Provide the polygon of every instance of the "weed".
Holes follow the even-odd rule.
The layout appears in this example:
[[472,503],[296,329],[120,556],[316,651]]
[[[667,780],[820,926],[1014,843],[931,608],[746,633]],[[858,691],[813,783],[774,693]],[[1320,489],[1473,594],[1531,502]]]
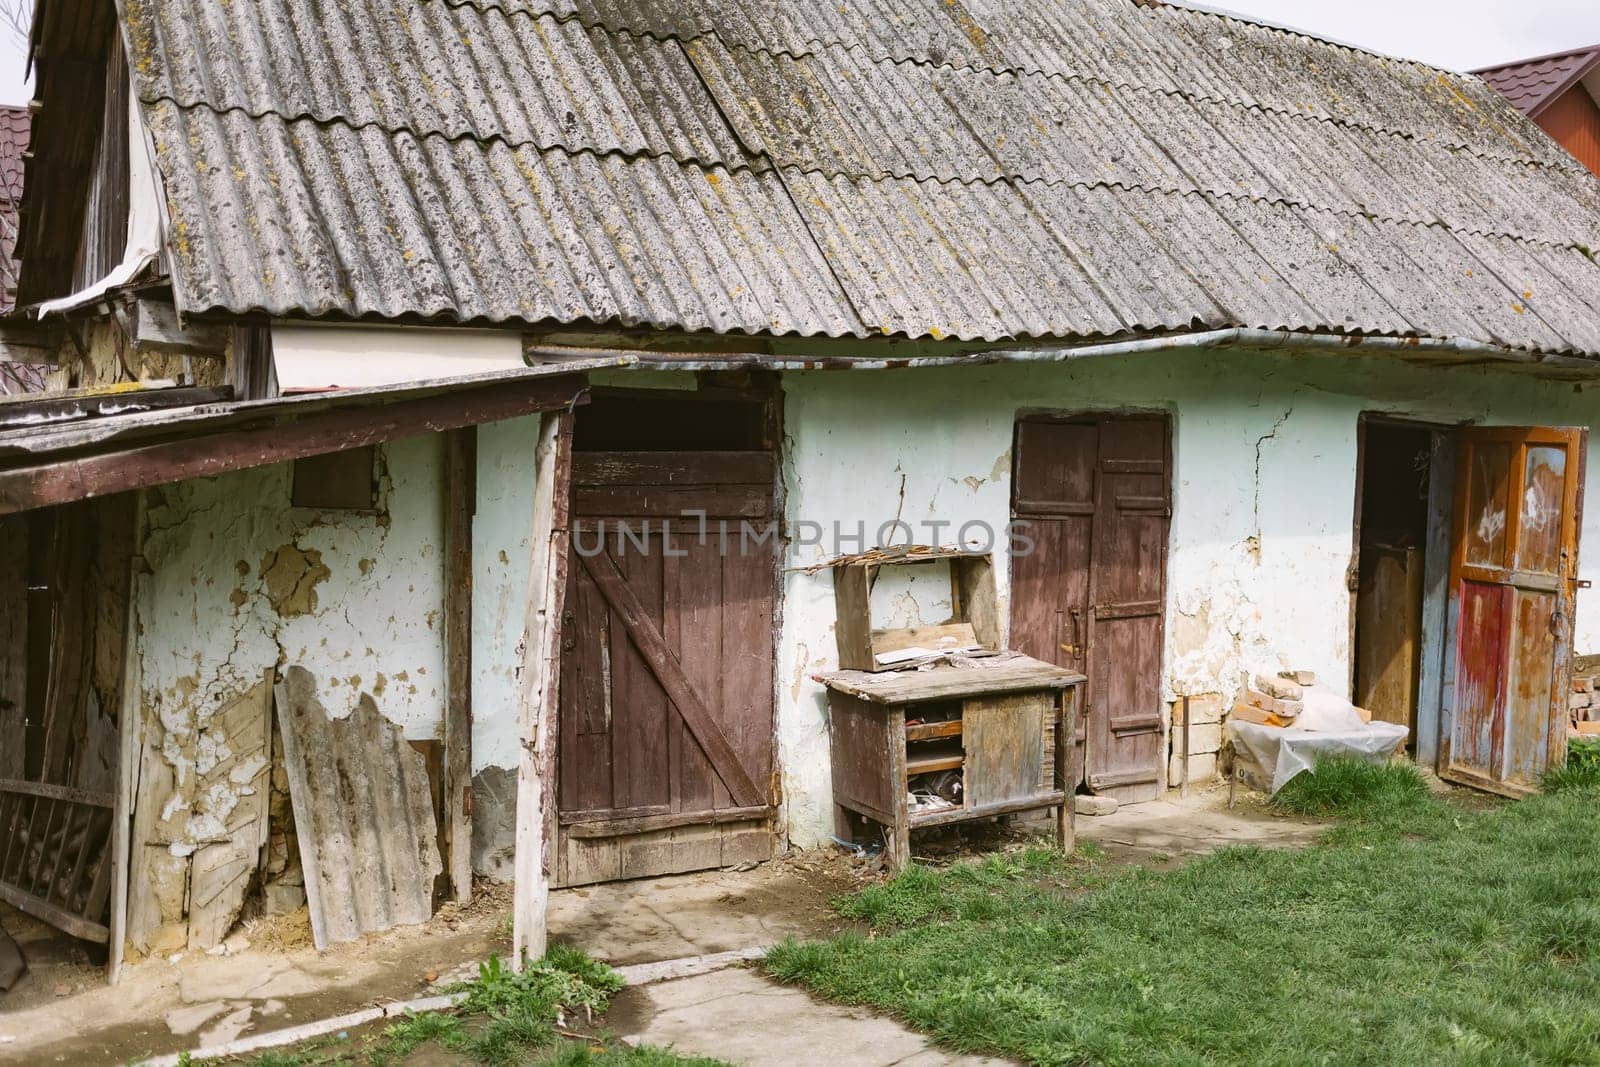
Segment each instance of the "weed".
[[1412,814],[1432,801],[1427,784],[1413,765],[1405,762],[1374,764],[1352,757],[1336,757],[1320,760],[1313,771],[1295,776],[1272,799],[1272,807],[1289,814],[1374,821]]
[[1544,789],[1551,792],[1586,790],[1592,792],[1600,792],[1600,738],[1584,737],[1570,741],[1565,765],[1547,772],[1541,782]]

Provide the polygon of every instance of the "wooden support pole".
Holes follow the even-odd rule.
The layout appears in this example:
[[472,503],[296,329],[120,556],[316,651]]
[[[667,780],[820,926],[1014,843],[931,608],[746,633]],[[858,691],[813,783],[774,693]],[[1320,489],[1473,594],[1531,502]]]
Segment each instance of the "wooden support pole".
[[455,901],[466,904],[471,896],[472,797],[471,792],[473,712],[472,703],[472,543],[476,496],[477,427],[467,427],[446,434],[447,465],[446,564],[446,627],[447,703],[445,723],[445,825],[448,853],[445,859]]
[[121,696],[118,719],[119,752],[112,829],[113,868],[112,875],[112,901],[109,930],[108,980],[112,985],[118,983],[125,950],[129,896],[132,815],[138,786],[142,728],[141,667],[137,602],[144,563],[143,550],[147,497],[143,490],[135,490],[134,528],[128,580]]
[[560,629],[567,578],[569,533],[572,415],[568,413],[544,415],[536,457],[536,473],[530,561],[520,675],[522,756],[519,764],[514,889],[512,968],[519,971],[528,962],[543,957],[547,949],[547,914],[550,852],[554,810],[553,788],[554,738],[560,663]]

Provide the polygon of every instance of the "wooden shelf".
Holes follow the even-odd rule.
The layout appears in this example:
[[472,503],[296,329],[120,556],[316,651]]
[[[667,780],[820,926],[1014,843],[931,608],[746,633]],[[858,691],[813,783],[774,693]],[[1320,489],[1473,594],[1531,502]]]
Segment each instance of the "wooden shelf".
[[1049,791],[1025,798],[1000,803],[971,807],[965,807],[920,813],[909,813],[908,821],[911,828],[919,829],[1014,813],[1044,807],[1053,807],[1063,804],[1066,799],[1065,791]]
[[964,754],[931,756],[919,759],[908,759],[906,766],[908,777],[916,775],[956,769],[963,767],[965,760]]
[[962,720],[954,719],[949,721],[908,725],[906,729],[906,738],[908,742],[923,741],[961,736],[962,730]]

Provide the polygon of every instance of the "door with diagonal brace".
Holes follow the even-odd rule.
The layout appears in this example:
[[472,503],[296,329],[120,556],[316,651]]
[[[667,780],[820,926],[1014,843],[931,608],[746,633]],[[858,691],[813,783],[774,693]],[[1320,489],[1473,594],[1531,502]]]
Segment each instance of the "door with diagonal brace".
[[563,627],[558,764],[559,833],[554,875],[558,884],[572,885],[706,869],[768,858],[773,854],[774,672],[772,655],[777,538],[766,529],[773,511],[775,469],[771,452],[591,452],[574,455],[572,564]]

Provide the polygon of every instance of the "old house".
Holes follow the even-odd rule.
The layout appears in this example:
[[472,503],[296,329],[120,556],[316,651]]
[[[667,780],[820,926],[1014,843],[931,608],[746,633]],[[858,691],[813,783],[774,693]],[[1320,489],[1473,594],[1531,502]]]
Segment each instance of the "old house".
[[1593,172],[1600,173],[1600,44],[1478,70],[1479,75]]
[[[1600,517],[1582,505],[1600,347],[1600,183],[1483,81],[1211,13],[1133,0],[882,0],[871,5],[444,0],[385,3],[44,0],[34,39],[39,105],[23,213],[21,303],[7,345],[54,361],[59,395],[1,409],[0,897],[139,954],[214,944],[247,907],[310,904],[327,941],[410,921],[479,874],[518,878],[518,891],[735,864],[827,843],[833,831],[826,704],[815,675],[837,665],[830,557],[906,541],[992,551],[1004,644],[1089,675],[1081,788],[1136,802],[1216,769],[1222,719],[1244,671],[1303,666],[1353,693],[1384,683],[1419,760],[1458,781],[1523,792],[1565,743],[1568,657],[1600,643],[1600,616],[1577,545]],[[878,582],[874,605],[903,627],[951,616],[952,578],[936,571]],[[1174,754],[1173,708],[1190,703],[1190,762]]]

